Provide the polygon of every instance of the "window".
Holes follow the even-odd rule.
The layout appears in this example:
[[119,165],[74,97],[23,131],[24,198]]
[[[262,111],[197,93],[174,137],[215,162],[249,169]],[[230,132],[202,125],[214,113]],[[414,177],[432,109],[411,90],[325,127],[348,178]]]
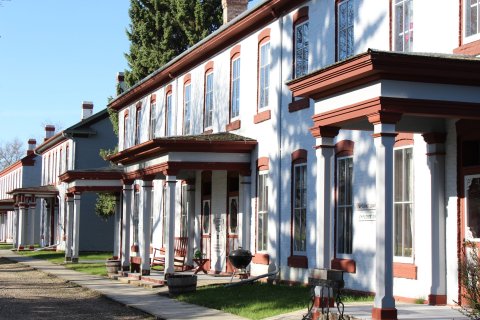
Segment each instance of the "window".
[[268,248],[268,181],[268,171],[259,171],[258,175],[257,198],[257,208],[258,212],[257,221],[257,251],[266,251]]
[[338,3],[337,12],[338,46],[337,44],[338,52],[338,61],[344,60],[353,55],[354,49],[354,0],[343,0]]
[[141,104],[139,104],[136,109],[135,126],[135,135],[134,144],[136,145],[140,143],[141,127]]
[[480,32],[480,25],[479,21],[480,11],[480,0],[465,0],[465,36],[467,37],[479,34]]
[[129,147],[128,140],[128,121],[129,115],[128,110],[127,110],[124,115],[124,124],[123,128],[124,128],[123,134],[124,132],[123,139],[123,149],[127,149]]
[[295,254],[299,252],[306,253],[306,214],[307,192],[307,167],[306,163],[301,163],[303,164],[294,165],[293,170],[293,241],[293,250]]
[[70,157],[69,153],[70,149],[69,151],[69,147],[67,144],[65,152],[65,169],[68,170],[69,170],[69,157]]
[[394,49],[396,51],[401,51],[408,52],[413,50],[413,0],[395,0],[395,6],[394,10],[395,14],[395,20],[394,25],[395,29],[395,33],[394,40],[395,38]]
[[353,179],[353,158],[350,157],[337,158],[337,217],[336,221],[337,227],[337,253],[342,254],[351,254],[352,252],[353,227],[352,223],[353,209],[353,199],[352,195]]
[[140,197],[139,186],[135,184],[134,200],[134,204],[133,202],[134,207],[133,216],[133,235],[132,240],[134,244],[138,244],[139,242],[139,213],[140,207],[139,209],[140,203]]
[[240,106],[240,56],[236,55],[233,59],[231,63],[232,72],[231,83],[231,104],[230,117],[231,119],[235,118],[239,116]]
[[172,93],[170,90],[166,95],[166,100],[165,104],[166,112],[166,130],[165,135],[168,136],[173,136],[174,134],[174,119],[173,115],[174,115],[172,103]]
[[308,7],[302,7],[294,16],[294,77],[297,78],[306,75],[308,72],[308,64],[309,44],[308,31],[309,27],[308,16]]
[[259,53],[259,98],[258,109],[266,108],[269,104],[269,94],[270,71],[270,43],[268,38],[265,42],[260,44]]
[[186,83],[184,89],[184,135],[190,135],[191,133],[191,83]]
[[394,149],[394,255],[398,257],[413,257],[413,171],[413,147]]
[[208,71],[205,76],[205,106],[204,113],[205,111],[204,118],[204,128],[206,129],[212,127],[213,121],[213,71]]
[[154,93],[151,97],[150,106],[150,126],[149,137],[150,139],[154,139],[155,137],[156,125],[157,121],[156,116],[157,116],[156,107],[156,96]]
[[180,227],[180,237],[188,237],[188,223],[187,225],[188,219],[187,221],[188,213],[188,185],[184,184],[183,186],[182,184],[181,195],[181,206]]

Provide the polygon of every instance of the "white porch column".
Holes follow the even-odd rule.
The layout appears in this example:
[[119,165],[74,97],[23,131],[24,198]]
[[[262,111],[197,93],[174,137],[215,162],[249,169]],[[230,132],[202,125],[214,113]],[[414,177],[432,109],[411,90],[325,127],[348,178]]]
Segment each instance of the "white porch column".
[[381,113],[369,116],[369,120],[374,126],[374,133],[373,135],[376,152],[376,191],[377,195],[376,214],[376,254],[375,263],[376,285],[374,304],[372,312],[372,319],[397,319],[397,312],[393,295],[393,149],[396,134],[395,129],[395,124],[400,118],[399,114]]
[[67,215],[66,224],[65,229],[66,227],[66,234],[65,257],[65,261],[68,261],[67,262],[72,260],[72,255],[73,233],[73,223],[74,203],[74,199],[73,194],[67,194],[66,203]]
[[335,138],[338,134],[340,128],[332,127],[320,127],[316,130],[312,130],[312,134],[316,137],[316,156],[317,160],[316,183],[317,198],[316,199],[317,210],[316,221],[316,253],[315,268],[330,268],[333,255],[333,238],[334,234],[333,230],[334,194],[334,166],[333,162],[334,158],[334,144]]
[[19,220],[20,222],[19,215],[19,209],[18,205],[15,205],[13,215],[13,239],[13,246],[14,248],[18,248],[19,238],[18,239],[19,234],[18,230],[19,226]]
[[73,214],[73,232],[72,241],[73,239],[72,246],[72,262],[77,263],[79,258],[79,243],[80,221],[80,213],[81,195],[80,193],[76,193],[74,194],[73,203],[74,201],[73,206],[74,207]]
[[188,236],[188,240],[186,264],[189,266],[193,266],[193,248],[195,248],[195,242],[194,244],[195,238],[195,185],[193,181],[188,181],[187,184],[187,216]]
[[113,256],[116,257],[120,257],[121,247],[121,242],[120,244],[121,239],[122,225],[121,226],[122,218],[121,214],[122,215],[120,203],[120,195],[116,193],[115,198],[115,204],[114,225],[114,241]]
[[139,248],[140,256],[142,260],[141,267],[141,275],[150,275],[150,243],[151,221],[152,199],[152,189],[153,185],[152,182],[153,178],[147,178],[145,177],[142,184],[141,191],[140,203],[139,218]]
[[121,263],[123,271],[128,271],[130,267],[130,239],[131,221],[132,207],[133,185],[133,181],[124,181],[123,190],[122,226]]
[[446,305],[447,301],[446,290],[446,223],[445,200],[445,149],[444,144],[446,140],[446,133],[428,133],[423,135],[424,139],[427,144],[428,165],[430,169],[431,183],[431,232],[432,236],[431,243],[431,288],[428,300],[430,305]]
[[6,242],[6,238],[5,233],[6,227],[5,229],[6,222],[4,212],[0,213],[0,242]]
[[43,199],[42,208],[43,228],[43,232],[42,236],[43,240],[43,246],[48,246],[50,243],[50,222],[49,224],[50,218],[50,211],[49,209],[47,200]]
[[165,275],[174,273],[174,248],[175,226],[175,206],[176,180],[176,176],[170,175],[166,175],[166,206],[165,204],[166,212],[166,227],[165,234],[167,241],[165,256]]
[[250,245],[251,223],[251,202],[252,198],[251,189],[251,176],[240,175],[240,197],[239,201],[241,205],[240,217],[239,218],[240,226],[239,241],[239,245],[245,249],[250,250]]
[[28,207],[24,202],[20,202],[22,203],[19,203],[19,216],[18,237],[18,244],[17,249],[22,249],[24,248],[26,244],[27,222],[27,215]]
[[33,247],[35,243],[35,215],[36,207],[35,202],[31,202],[28,208],[28,243],[33,249]]

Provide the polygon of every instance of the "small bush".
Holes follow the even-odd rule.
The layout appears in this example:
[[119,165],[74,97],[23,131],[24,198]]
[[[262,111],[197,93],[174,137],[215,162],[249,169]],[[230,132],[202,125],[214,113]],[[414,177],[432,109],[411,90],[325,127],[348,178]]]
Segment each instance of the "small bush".
[[462,300],[462,307],[461,311],[463,314],[471,319],[480,319],[480,259],[477,244],[473,242],[465,241],[463,247],[463,253],[464,259],[459,264],[460,281],[462,286],[461,296]]

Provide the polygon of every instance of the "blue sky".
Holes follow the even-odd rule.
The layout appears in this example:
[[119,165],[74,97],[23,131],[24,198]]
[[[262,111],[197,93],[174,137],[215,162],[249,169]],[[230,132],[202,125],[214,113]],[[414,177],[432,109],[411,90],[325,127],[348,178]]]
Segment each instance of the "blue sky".
[[[30,138],[36,138],[38,143],[44,138],[44,125],[51,124],[64,129],[80,121],[82,101],[93,101],[95,113],[106,107],[108,97],[115,94],[116,73],[128,67],[123,53],[128,52],[129,43],[125,32],[130,22],[128,16],[129,0],[0,0],[0,144],[19,138],[24,144]],[[261,0],[256,0],[249,5],[257,4]]]

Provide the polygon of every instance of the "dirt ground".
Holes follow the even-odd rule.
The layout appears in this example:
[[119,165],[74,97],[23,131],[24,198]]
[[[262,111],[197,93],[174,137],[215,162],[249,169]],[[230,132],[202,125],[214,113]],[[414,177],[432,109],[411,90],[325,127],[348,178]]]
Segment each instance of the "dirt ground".
[[153,317],[135,309],[127,307],[104,297],[99,294],[72,283],[66,282],[55,277],[35,270],[28,266],[13,262],[0,256],[0,320],[15,319],[93,319],[97,320],[104,319],[134,320],[141,319],[155,319]]

